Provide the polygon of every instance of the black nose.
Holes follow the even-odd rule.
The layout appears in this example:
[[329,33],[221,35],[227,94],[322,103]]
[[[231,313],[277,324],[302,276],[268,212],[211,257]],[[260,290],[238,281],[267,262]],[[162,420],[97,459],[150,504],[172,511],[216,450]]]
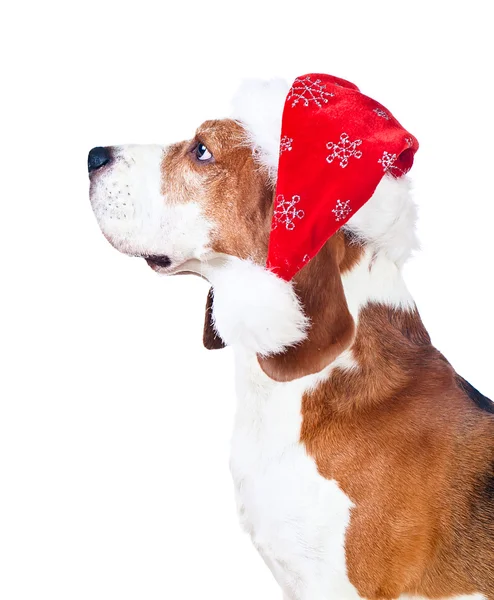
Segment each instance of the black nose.
[[91,172],[101,168],[108,163],[111,159],[111,154],[109,149],[104,147],[96,147],[91,149],[88,156],[88,172]]

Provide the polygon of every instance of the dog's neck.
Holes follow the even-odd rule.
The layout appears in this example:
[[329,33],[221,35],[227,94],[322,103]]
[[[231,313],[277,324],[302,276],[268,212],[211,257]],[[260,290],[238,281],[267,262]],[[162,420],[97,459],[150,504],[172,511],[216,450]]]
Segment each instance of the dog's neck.
[[[401,268],[383,251],[370,244],[363,247],[359,261],[341,276],[347,303],[356,325],[356,334],[353,344],[318,374],[305,377],[297,384],[309,389],[329,381],[331,393],[344,401],[346,407],[384,401],[413,376],[410,365],[420,365],[424,356],[434,350],[402,276]],[[257,353],[276,352],[286,346],[303,339],[306,324],[291,285],[280,280],[260,266],[236,259],[227,259],[222,266],[211,271],[208,276],[214,287],[215,299],[214,316],[219,333],[228,345],[233,346],[237,356],[237,368],[246,370],[243,376],[255,376],[258,381],[268,379],[264,374],[260,375],[256,357]],[[282,384],[265,381],[266,387],[270,389]]]
[[349,309],[356,323],[359,323],[361,310],[371,304],[382,304],[398,310],[409,311],[415,311],[415,303],[404,281],[401,268],[386,255],[385,251],[379,251],[371,245],[365,245],[361,257],[355,266],[342,275],[342,279],[345,295]]
[[355,340],[345,355],[345,361],[338,360],[328,368],[326,392],[336,411],[345,413],[356,409],[369,408],[390,400],[401,390],[432,368],[449,369],[449,365],[432,345],[412,297],[405,284],[401,269],[384,253],[367,247],[361,261],[342,278],[348,305],[357,326]]

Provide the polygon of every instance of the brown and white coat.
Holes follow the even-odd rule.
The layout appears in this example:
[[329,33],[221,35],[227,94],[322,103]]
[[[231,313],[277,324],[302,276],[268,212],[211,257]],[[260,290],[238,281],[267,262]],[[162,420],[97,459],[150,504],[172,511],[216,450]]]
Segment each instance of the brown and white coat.
[[207,121],[191,140],[170,146],[123,146],[106,149],[108,159],[91,172],[91,202],[104,236],[120,251],[145,258],[153,269],[163,274],[196,273],[212,284],[206,308],[204,344],[212,349],[227,344],[235,350],[237,409],[232,446],[231,465],[241,521],[283,590],[285,600],[388,599],[403,597],[445,598],[467,596],[494,600],[494,405],[454,372],[449,362],[433,347],[402,277],[401,268],[415,246],[415,213],[407,180],[385,177],[372,198],[290,283],[283,281],[264,268],[271,220],[282,105],[287,88],[281,81],[244,88],[236,103],[236,120]]

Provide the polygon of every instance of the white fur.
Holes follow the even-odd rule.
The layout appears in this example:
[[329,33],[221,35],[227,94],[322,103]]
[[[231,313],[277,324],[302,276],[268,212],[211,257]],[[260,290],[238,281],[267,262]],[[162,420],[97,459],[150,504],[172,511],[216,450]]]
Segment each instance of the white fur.
[[378,303],[406,310],[411,310],[415,309],[415,303],[405,284],[400,267],[390,260],[384,251],[375,251],[371,246],[367,246],[358,264],[350,271],[344,274],[342,279],[345,295],[349,309],[355,321],[358,322],[360,310],[364,308],[371,303]]
[[172,262],[171,269],[190,259],[204,257],[207,251],[213,225],[206,219],[198,203],[194,202],[182,203],[172,203],[162,194],[161,165],[166,149],[157,145],[127,145],[113,148],[114,159],[110,166],[99,172],[92,178],[91,191],[92,206],[103,233],[118,250],[130,255],[167,255]]
[[302,600],[355,599],[359,596],[349,581],[346,573],[344,545],[346,528],[349,522],[352,503],[335,481],[324,479],[300,442],[301,412],[301,401],[304,391],[315,385],[317,378],[313,376],[286,383],[275,383],[262,372],[255,357],[239,348],[235,353],[236,361],[237,410],[232,441],[231,468],[241,523],[280,585],[288,600]]

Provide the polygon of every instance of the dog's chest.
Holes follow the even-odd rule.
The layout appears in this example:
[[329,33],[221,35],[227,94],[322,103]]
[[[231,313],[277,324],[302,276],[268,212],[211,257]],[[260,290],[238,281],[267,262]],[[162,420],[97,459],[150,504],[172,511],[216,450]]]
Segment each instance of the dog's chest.
[[254,363],[241,364],[237,374],[238,405],[232,442],[231,467],[241,523],[290,600],[315,600],[333,597],[344,598],[358,598],[355,588],[349,583],[346,571],[344,545],[346,528],[349,522],[351,502],[334,481],[327,480],[320,475],[314,462],[300,442],[302,392],[308,383],[301,380],[288,384],[276,384],[267,378]]

